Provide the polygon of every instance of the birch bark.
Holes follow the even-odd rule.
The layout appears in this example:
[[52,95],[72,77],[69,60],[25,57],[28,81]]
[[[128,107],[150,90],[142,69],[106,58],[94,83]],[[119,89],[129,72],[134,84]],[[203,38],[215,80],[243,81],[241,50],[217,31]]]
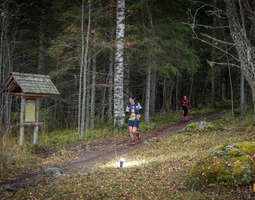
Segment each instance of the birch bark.
[[251,42],[248,38],[246,30],[244,24],[243,17],[241,17],[241,21],[240,23],[240,18],[237,12],[236,3],[232,0],[225,0],[226,10],[230,31],[232,39],[235,44],[235,46],[238,56],[240,63],[241,69],[244,75],[244,76],[248,83],[251,88],[252,93],[252,97],[254,112],[254,122],[255,120],[255,78],[254,80],[255,74],[255,65],[254,60],[255,56],[253,51],[252,50]]
[[124,106],[123,91],[124,68],[124,47],[125,27],[125,0],[118,0],[117,3],[117,16],[116,37],[116,46],[115,63],[114,84],[114,125],[117,126],[123,126],[124,122],[124,119],[122,118]]

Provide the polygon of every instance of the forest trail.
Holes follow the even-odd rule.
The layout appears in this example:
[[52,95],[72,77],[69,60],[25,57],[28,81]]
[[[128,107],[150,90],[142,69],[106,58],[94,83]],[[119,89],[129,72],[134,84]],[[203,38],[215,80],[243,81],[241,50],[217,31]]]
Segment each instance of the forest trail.
[[186,123],[182,121],[175,124],[170,125],[166,125],[157,129],[153,131],[142,134],[143,138],[143,141],[135,144],[136,145],[131,145],[129,139],[120,140],[116,141],[112,140],[105,140],[101,142],[97,143],[90,143],[89,150],[83,145],[83,150],[78,156],[78,158],[62,165],[58,167],[62,168],[67,169],[66,173],[78,173],[83,171],[87,171],[93,166],[102,164],[112,158],[121,156],[127,152],[139,147],[145,145],[144,141],[147,141],[153,138],[166,137],[170,135],[178,132],[191,123],[201,121],[201,120],[208,121],[213,121],[219,118],[227,112],[225,110],[220,112],[208,114],[197,116],[193,119]]
[[[130,141],[128,138],[121,140],[110,140],[108,139],[100,141],[90,143],[89,145],[81,145],[71,148],[77,152],[77,158],[65,163],[58,166],[52,166],[60,169],[63,173],[63,175],[69,175],[73,173],[88,173],[93,166],[102,164],[113,158],[122,156],[124,154],[136,148],[146,145],[144,141],[147,141],[154,138],[165,137],[177,133],[189,124],[195,122],[202,121],[200,120],[209,121],[213,121],[218,119],[224,115],[228,111],[224,110],[222,111],[198,116],[194,116],[192,120],[187,123],[183,122],[184,121],[175,123],[177,124],[167,125],[159,128],[153,131],[141,134],[143,137],[143,141],[134,145],[130,145]],[[14,193],[23,188],[33,186],[37,186],[43,184],[48,184],[58,178],[46,176],[45,171],[46,167],[42,167],[35,170],[29,174],[22,174],[9,180],[4,182],[0,182],[0,199],[8,199],[10,194]]]

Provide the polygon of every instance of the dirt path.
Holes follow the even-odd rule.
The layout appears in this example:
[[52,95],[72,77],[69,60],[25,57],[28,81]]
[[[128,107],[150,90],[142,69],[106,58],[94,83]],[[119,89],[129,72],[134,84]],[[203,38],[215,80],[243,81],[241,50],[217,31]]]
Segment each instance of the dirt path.
[[[82,145],[78,146],[73,149],[77,152],[79,152],[76,159],[61,165],[55,166],[64,172],[64,174],[68,174],[89,171],[89,169],[97,164],[103,163],[110,159],[114,158],[116,156],[120,156],[134,149],[145,145],[144,142],[137,143],[136,145],[130,145],[129,139],[123,139],[123,141],[109,140],[110,139],[95,143],[91,143],[88,145]],[[44,184],[48,184],[56,179],[56,177],[45,176],[45,167],[37,168],[33,173],[27,174],[23,174],[14,178],[10,181],[0,183],[0,199],[9,199],[11,195],[17,191],[22,188]],[[212,121],[218,119],[226,113],[226,111],[222,111],[215,113],[208,114],[206,115],[196,116],[191,120],[187,123],[181,122],[171,125],[167,125],[153,131],[141,134],[143,135],[143,141],[147,141],[152,138],[165,137],[174,134],[184,128],[187,124],[203,120],[208,121]]]
[[[88,170],[92,167],[97,164],[103,163],[103,162],[113,158],[116,156],[121,156],[127,152],[146,144],[142,142],[135,145],[130,145],[129,139],[125,139],[117,142],[113,140],[104,141],[100,143],[90,143],[90,150],[82,151],[78,156],[78,158],[59,167],[62,168],[66,168],[68,173],[76,173]],[[142,134],[143,136],[143,141],[147,141],[152,138],[164,137],[168,136],[177,132],[184,128],[187,124],[203,120],[208,121],[212,121],[217,119],[227,112],[225,110],[220,112],[207,115],[203,115],[195,118],[191,120],[187,123],[179,122],[173,125],[167,125],[153,131],[146,133]],[[83,146],[84,150],[86,149],[86,146]]]

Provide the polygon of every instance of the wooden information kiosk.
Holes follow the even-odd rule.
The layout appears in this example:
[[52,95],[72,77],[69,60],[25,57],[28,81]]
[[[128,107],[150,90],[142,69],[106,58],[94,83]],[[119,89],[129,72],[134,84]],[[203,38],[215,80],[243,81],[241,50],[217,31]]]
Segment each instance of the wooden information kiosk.
[[36,144],[38,143],[38,130],[40,125],[43,125],[43,123],[39,121],[39,107],[40,99],[44,97],[56,95],[60,94],[55,86],[50,79],[50,77],[46,75],[29,74],[23,73],[12,72],[3,84],[1,92],[16,96],[21,99],[20,123],[20,134],[19,145],[23,147],[24,141],[24,126],[34,126],[34,136],[33,143]]

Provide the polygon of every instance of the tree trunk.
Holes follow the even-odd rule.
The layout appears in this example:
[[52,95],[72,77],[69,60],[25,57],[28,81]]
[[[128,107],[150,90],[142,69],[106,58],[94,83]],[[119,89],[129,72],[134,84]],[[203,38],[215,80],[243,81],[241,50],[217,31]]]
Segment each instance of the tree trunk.
[[194,80],[194,73],[192,72],[191,82],[189,92],[189,96],[188,97],[191,102],[192,100],[192,95]]
[[[169,111],[172,104],[172,102],[174,91],[175,82],[173,81],[171,85],[170,90],[169,99],[167,107],[167,111]],[[174,109],[173,107],[172,109]]]
[[236,4],[231,0],[225,0],[226,5],[226,9],[229,25],[230,31],[232,38],[232,39],[235,44],[235,46],[241,66],[241,69],[248,83],[251,88],[253,98],[254,112],[254,122],[255,120],[255,79],[254,81],[255,73],[254,54],[252,50],[251,44],[247,36],[242,9],[240,8],[241,15],[241,19],[242,21],[240,23],[240,18],[237,12]]
[[[215,84],[215,66],[216,65],[212,66],[211,71],[211,104],[213,108],[216,108],[216,93],[215,89],[216,91]],[[216,59],[216,51],[213,47],[211,55],[212,59],[212,61],[215,61]],[[214,15],[213,20],[213,26],[217,26],[217,17],[218,16]],[[214,11],[216,11],[217,7],[217,0],[212,1],[214,2]],[[216,33],[214,30],[213,35],[214,39],[216,37]]]
[[214,67],[212,67],[211,72],[211,103],[213,108],[216,108],[216,99],[215,84],[215,71]]
[[104,87],[102,91],[102,101],[101,106],[102,104],[101,113],[101,119],[103,122],[105,118],[105,114],[106,102],[106,92],[107,90],[106,89],[108,88]]
[[155,114],[156,98],[156,94],[157,78],[157,72],[154,68],[152,71],[151,80],[151,87],[150,96],[151,94],[150,103],[150,112],[151,116],[154,116]]
[[39,40],[39,46],[38,65],[38,73],[43,74],[47,74],[47,52],[46,54],[47,48],[47,26],[48,22],[49,4],[49,0],[42,0],[41,17],[40,21]]
[[[231,108],[232,114],[233,118],[234,116],[234,101],[233,97],[234,99],[233,94],[233,87],[231,74],[231,70],[229,65],[228,64],[229,77],[231,93],[231,106],[232,110]],[[229,59],[228,62],[229,64]]]
[[85,0],[82,0],[82,11],[81,28],[81,51],[82,49],[81,56],[80,70],[79,81],[79,87],[78,104],[78,132],[80,136],[82,136],[81,131],[81,119],[82,97],[82,81],[83,77],[84,59],[85,45],[84,28],[84,19],[85,5]]
[[[11,24],[11,16],[9,15],[4,16],[4,13],[11,13],[10,8],[10,1],[6,1],[1,3],[1,11],[3,15],[1,16],[0,17],[0,83],[3,83],[10,71],[12,71],[13,65],[12,61],[13,59],[12,51],[14,47],[13,47],[15,43],[14,39],[11,34],[10,28]],[[10,102],[11,97],[9,95],[1,93],[0,96],[0,127],[4,122],[4,128],[7,129],[9,125],[10,120],[11,104],[11,100]]]
[[130,75],[129,59],[129,56],[126,52],[125,56],[125,60],[124,75],[124,102],[128,102],[128,98],[131,96],[130,87],[129,89]]
[[83,77],[83,94],[82,101],[81,118],[81,132],[80,134],[82,138],[84,135],[85,118],[86,100],[86,85],[87,71],[88,59],[89,41],[90,28],[91,22],[91,2],[89,2],[89,10],[88,25],[86,39],[86,45],[84,59]]
[[112,104],[113,102],[113,85],[112,87],[113,83],[113,71],[114,61],[113,54],[112,51],[110,57],[109,72],[109,81],[108,96],[108,119],[111,120],[112,120],[113,108]]
[[93,130],[95,126],[95,102],[96,86],[96,55],[93,59],[92,70],[92,80],[91,97],[91,104],[90,121],[90,129],[92,129]]
[[175,111],[177,111],[179,107],[178,91],[179,81],[179,79],[177,73],[176,76],[176,83],[175,87],[176,85],[175,90]]
[[91,60],[89,57],[88,61],[87,72],[87,83],[86,98],[86,116],[85,114],[86,118],[85,116],[86,120],[86,130],[90,129],[90,108],[91,104],[89,103],[91,103],[90,98],[90,93],[91,95],[90,90],[91,92],[89,85],[90,87],[91,81],[91,75],[90,70],[91,72],[90,68],[91,70]]
[[150,65],[147,69],[146,80],[146,90],[145,105],[145,122],[149,123],[150,119],[150,99],[151,83],[151,68]]
[[221,90],[222,101],[225,102],[227,98],[226,95],[226,86],[225,77],[226,76],[222,77]]
[[165,77],[163,83],[163,88],[162,101],[162,105],[160,110],[162,111],[160,112],[166,111],[166,106],[167,98],[167,94],[166,90],[168,89],[166,89],[167,85],[166,87],[167,82],[166,84],[167,81]]
[[[254,114],[255,112],[255,86],[254,84],[252,88],[251,86],[252,92],[252,99]],[[254,116],[254,122],[255,120],[255,114]]]
[[245,87],[244,82],[244,75],[242,71],[241,70],[240,83],[240,114],[242,117],[245,113],[245,94],[244,89],[245,91],[244,87],[245,89],[244,85]]
[[117,3],[117,16],[116,37],[116,45],[115,64],[114,85],[114,125],[117,126],[123,126],[124,122],[124,119],[122,118],[124,105],[124,101],[123,96],[124,96],[123,91],[124,68],[124,47],[125,27],[125,0],[118,0]]

